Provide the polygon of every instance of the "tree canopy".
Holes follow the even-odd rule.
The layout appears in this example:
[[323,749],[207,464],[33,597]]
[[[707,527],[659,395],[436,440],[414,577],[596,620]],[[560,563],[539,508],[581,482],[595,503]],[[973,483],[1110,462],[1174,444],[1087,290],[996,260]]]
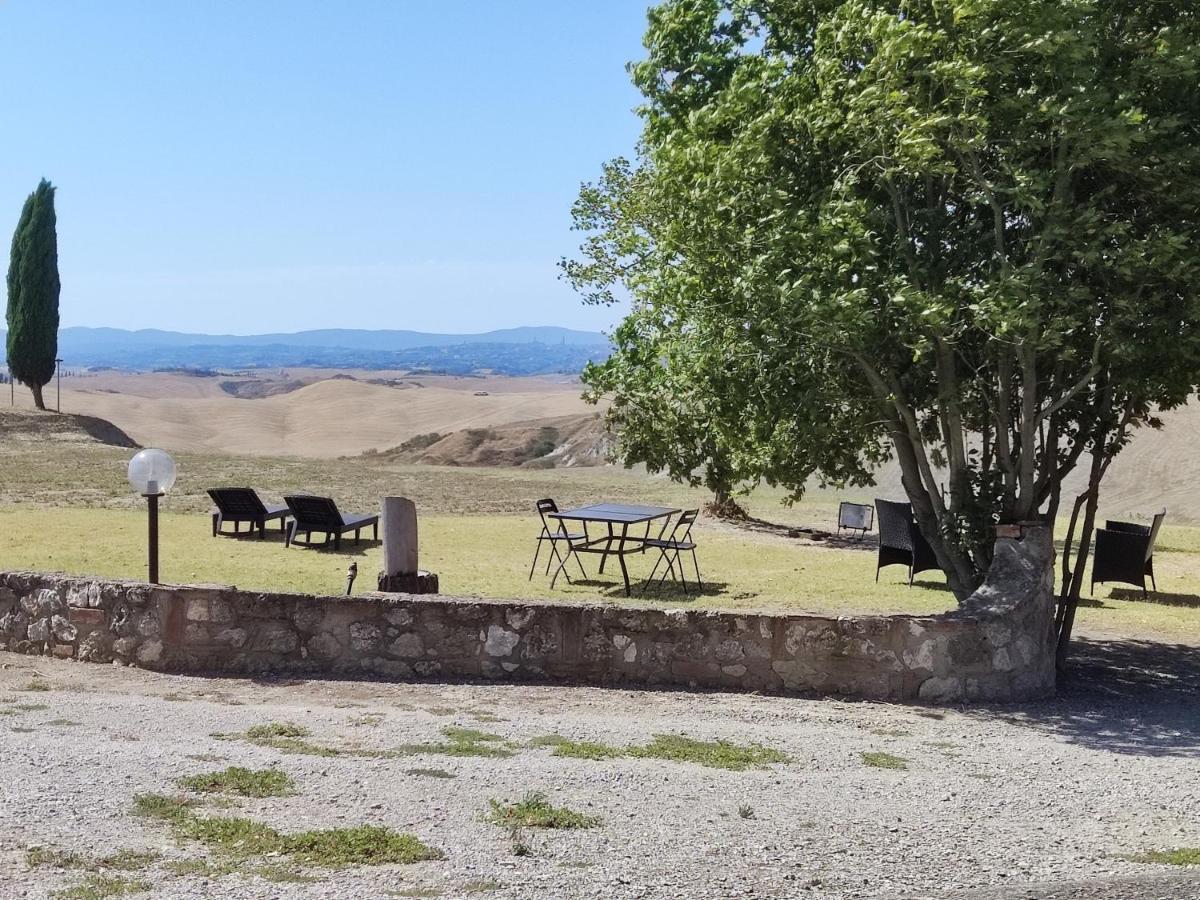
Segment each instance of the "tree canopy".
[[774,480],[799,494],[810,476],[861,484],[883,457],[895,454],[917,520],[960,599],[975,588],[990,562],[993,523],[1055,514],[1062,479],[1090,449],[1120,446],[1129,427],[1153,422],[1152,411],[1186,402],[1200,377],[1200,12],[1150,0],[669,0],[650,10],[645,59],[631,66],[644,126],[636,162],[615,161],[575,204],[576,225],[588,233],[580,259],[564,263],[568,277],[595,303],[629,292],[634,311],[617,331],[615,356],[585,373],[593,392],[611,394],[627,460],[645,461],[683,476],[706,451],[718,454],[735,481]]
[[7,281],[7,361],[12,376],[31,388],[37,408],[45,409],[41,388],[53,377],[57,354],[60,284],[58,264],[54,187],[44,178],[25,202],[13,237]]

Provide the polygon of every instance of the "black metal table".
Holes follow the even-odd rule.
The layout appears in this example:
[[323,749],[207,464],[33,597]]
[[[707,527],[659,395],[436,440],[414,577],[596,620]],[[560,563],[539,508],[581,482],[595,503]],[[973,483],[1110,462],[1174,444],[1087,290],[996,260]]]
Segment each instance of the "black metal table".
[[[548,517],[566,521],[580,522],[584,524],[584,542],[571,544],[571,552],[598,554],[602,556],[599,570],[602,574],[609,556],[616,556],[622,572],[626,595],[631,595],[629,576],[624,557],[633,553],[641,553],[645,551],[644,541],[650,537],[651,523],[658,519],[668,518],[681,510],[672,508],[610,503],[602,503],[585,507],[552,513]],[[586,530],[589,522],[607,525],[607,535],[592,539]],[[645,533],[640,535],[629,535],[630,526],[643,524],[647,526]],[[569,552],[560,563],[551,582],[551,588],[570,556]],[[617,526],[621,529],[618,535]]]

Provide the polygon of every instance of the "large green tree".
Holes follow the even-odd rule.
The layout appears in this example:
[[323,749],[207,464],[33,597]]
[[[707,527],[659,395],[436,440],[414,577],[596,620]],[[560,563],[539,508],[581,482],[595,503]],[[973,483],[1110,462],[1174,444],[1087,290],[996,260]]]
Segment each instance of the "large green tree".
[[25,202],[13,238],[7,280],[7,360],[12,377],[31,387],[37,409],[45,409],[41,388],[53,378],[57,353],[60,286],[54,201],[55,188],[44,178]]
[[[630,68],[645,98],[639,160],[610,168],[580,196],[575,219],[589,236],[567,275],[596,303],[628,291],[634,308],[609,362],[586,373],[593,389],[611,394],[620,425],[654,420],[652,405],[671,407],[676,397],[633,387],[687,381],[699,392],[683,408],[694,425],[715,434],[738,479],[772,478],[798,494],[813,474],[836,483],[865,479],[882,456],[894,453],[918,522],[960,599],[975,589],[990,563],[993,524],[1056,515],[1063,478],[1087,455],[1109,458],[1153,411],[1186,402],[1200,379],[1200,14],[1194,9],[1148,0],[669,0],[650,10],[646,59]],[[634,420],[625,414],[631,394],[648,407]],[[637,457],[639,434],[623,435],[627,458]]]

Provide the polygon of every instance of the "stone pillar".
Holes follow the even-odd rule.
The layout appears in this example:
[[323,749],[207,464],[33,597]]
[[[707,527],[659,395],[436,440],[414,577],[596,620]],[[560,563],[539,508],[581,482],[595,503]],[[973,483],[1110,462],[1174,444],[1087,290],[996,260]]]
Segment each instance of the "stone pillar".
[[418,570],[418,536],[415,504],[409,499],[397,497],[385,497],[382,501],[381,517],[383,552],[383,570],[379,575],[378,589],[385,592],[422,593],[438,593],[438,575]]

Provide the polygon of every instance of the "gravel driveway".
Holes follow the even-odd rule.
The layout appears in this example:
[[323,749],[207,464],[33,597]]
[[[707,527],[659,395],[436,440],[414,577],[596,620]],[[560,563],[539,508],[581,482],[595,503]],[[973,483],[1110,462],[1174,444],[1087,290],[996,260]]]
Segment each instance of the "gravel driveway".
[[[610,690],[586,687],[245,680],[186,677],[0,653],[0,897],[43,898],[85,882],[87,865],[29,864],[26,849],[37,845],[96,859],[126,848],[158,854],[142,871],[100,873],[148,885],[153,898],[387,897],[916,898],[947,900],[1195,900],[1200,897],[1200,867],[1175,868],[1130,860],[1148,849],[1200,846],[1200,653],[1194,647],[1128,643],[1090,644],[1058,701],[1034,705],[954,710],[748,695]],[[177,778],[231,766],[282,768],[297,784],[296,796],[233,800],[200,809],[202,815],[248,817],[287,832],[375,823],[413,834],[445,854],[444,859],[397,866],[302,870],[312,881],[272,881],[259,864],[240,863],[224,874],[177,874],[180,862],[205,857],[204,846],[175,837],[167,824],[132,815],[133,796],[142,792],[177,793]],[[566,759],[534,739],[551,734],[623,747],[645,745],[656,733],[761,745],[785,753],[790,760],[740,772],[654,758]],[[536,790],[556,804],[603,820],[598,827],[574,830],[526,829],[518,838],[485,820],[490,800],[513,801]],[[372,752],[442,742],[447,725],[484,730],[502,738],[509,757],[448,756],[419,750],[372,756]],[[235,738],[249,728],[273,722],[303,724],[313,744],[342,751],[331,757],[288,752]],[[899,756],[907,769],[865,765],[864,752]]]

